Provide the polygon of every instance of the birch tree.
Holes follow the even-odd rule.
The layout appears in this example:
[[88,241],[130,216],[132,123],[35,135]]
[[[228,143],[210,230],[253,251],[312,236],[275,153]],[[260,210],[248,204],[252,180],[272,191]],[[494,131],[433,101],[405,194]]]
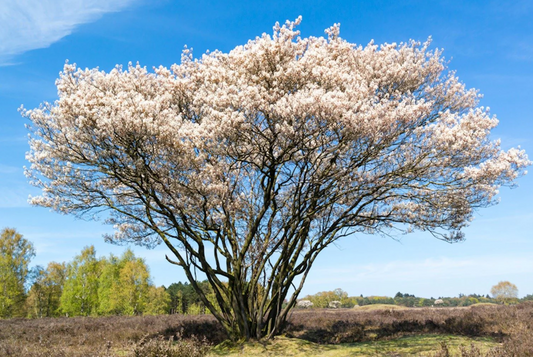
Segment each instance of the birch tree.
[[98,292],[99,280],[102,270],[102,261],[96,257],[94,246],[90,246],[84,248],[79,255],[75,256],[72,262],[68,263],[66,269],[66,276],[60,301],[60,309],[68,316],[85,316],[96,315],[99,304]]
[[[227,53],[216,51],[195,59],[186,48],[179,64],[147,70],[139,65],[119,66],[107,73],[98,69],[81,69],[67,62],[57,82],[58,100],[22,114],[30,120],[30,182],[43,190],[40,196],[31,198],[32,203],[65,213],[91,217],[101,212],[116,231],[105,239],[112,242],[131,242],[147,246],[165,244],[169,250],[167,261],[181,267],[209,310],[235,339],[271,337],[281,331],[318,254],[338,239],[357,234],[393,235],[418,229],[450,243],[464,238],[461,230],[472,220],[475,210],[494,203],[500,185],[511,185],[530,163],[524,151],[517,149],[501,150],[499,141],[490,140],[490,132],[499,122],[486,108],[478,107],[479,93],[467,88],[448,67],[441,50],[430,48],[430,42],[358,46],[340,38],[338,24],[326,30],[327,37],[300,37],[296,27],[301,19],[276,26],[272,35],[264,34]],[[216,298],[209,300],[197,283],[197,273],[206,277]]]
[[[151,302],[150,297],[151,289],[154,288],[150,281],[150,274],[147,266],[143,259],[136,257],[132,250],[127,249],[120,258],[111,255],[107,258],[102,259],[102,272],[99,278],[98,291],[98,298],[99,302],[98,313],[104,315],[116,314],[121,315],[134,315],[144,313],[147,305]],[[162,309],[166,308],[164,301]]]
[[44,268],[37,266],[32,273],[35,275],[34,280],[28,294],[26,304],[28,317],[54,317],[60,315],[60,300],[63,290],[63,286],[66,276],[66,267],[65,263],[50,262],[45,270]]
[[26,297],[25,284],[27,280],[29,271],[29,264],[31,260],[36,254],[32,244],[13,228],[5,228],[0,233],[0,318],[19,317],[24,316],[24,306]]

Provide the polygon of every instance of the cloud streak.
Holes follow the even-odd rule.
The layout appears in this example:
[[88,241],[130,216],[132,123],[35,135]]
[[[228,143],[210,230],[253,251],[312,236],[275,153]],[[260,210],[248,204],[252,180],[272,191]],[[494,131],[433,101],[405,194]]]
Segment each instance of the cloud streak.
[[5,0],[0,2],[0,52],[0,66],[9,65],[14,56],[33,49],[45,48],[58,41],[62,38],[71,34],[78,25],[95,21],[106,13],[119,11],[139,0]]
[[14,188],[8,189],[3,186],[0,192],[0,208],[10,208],[29,207],[28,198],[28,192],[22,188]]
[[20,173],[22,172],[22,168],[21,167],[5,165],[0,163],[0,174],[9,174]]

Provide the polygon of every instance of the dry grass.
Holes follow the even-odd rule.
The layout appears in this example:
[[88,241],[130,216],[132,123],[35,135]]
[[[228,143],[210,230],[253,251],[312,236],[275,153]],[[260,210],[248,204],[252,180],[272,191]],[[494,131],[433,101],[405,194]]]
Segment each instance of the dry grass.
[[[226,336],[221,327],[211,315],[203,315],[191,317],[180,315],[163,315],[161,316],[142,316],[128,317],[124,316],[104,317],[49,318],[37,319],[20,319],[0,320],[0,356],[48,357],[79,356],[150,356],[148,350],[161,351],[167,349],[169,353],[158,356],[181,356],[175,351],[179,350],[191,350],[196,346],[217,344],[224,340]],[[169,338],[174,340],[170,349],[165,347]],[[181,341],[191,342],[186,347]]]
[[474,308],[484,306],[489,306],[496,307],[500,306],[500,305],[493,303],[475,303],[477,304],[473,304],[467,307],[472,308]]
[[231,357],[243,356],[252,357],[260,356],[281,357],[354,357],[363,357],[367,356],[384,357],[422,356],[433,357],[444,342],[451,354],[459,354],[462,346],[468,346],[472,344],[481,351],[487,352],[499,344],[488,339],[473,339],[469,337],[437,335],[419,335],[390,340],[346,344],[330,345],[318,344],[299,339],[279,336],[270,341],[249,343],[241,345],[222,344],[212,349],[211,355]]
[[385,310],[404,310],[409,309],[408,307],[396,305],[386,304],[374,304],[370,305],[360,306],[355,306],[353,309],[357,311],[366,311]]
[[[432,351],[436,357],[448,357],[452,356],[473,357],[533,356],[533,303],[524,303],[516,306],[491,306],[479,305],[472,308],[425,308],[395,309],[388,306],[384,309],[337,309],[295,311],[286,329],[285,336],[276,340],[228,348],[227,344],[212,348],[227,338],[221,327],[211,315],[189,316],[174,315],[125,317],[20,319],[0,320],[0,356],[40,357],[93,356],[157,356],[176,357],[187,356],[203,357],[210,350],[219,355],[233,355],[242,350],[262,349],[277,351],[286,347],[288,351],[322,351],[324,355],[335,356],[358,355],[381,356],[380,351],[388,351],[388,356],[423,355]],[[461,343],[467,345],[472,341],[476,342],[473,347],[460,347]]]

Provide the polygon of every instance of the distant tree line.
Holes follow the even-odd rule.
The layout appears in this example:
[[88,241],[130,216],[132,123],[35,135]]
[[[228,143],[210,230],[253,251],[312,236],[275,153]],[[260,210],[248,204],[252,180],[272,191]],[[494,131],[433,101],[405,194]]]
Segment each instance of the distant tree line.
[[[206,308],[190,284],[178,282],[167,287],[156,287],[152,282],[148,267],[143,259],[138,257],[128,248],[120,257],[111,254],[107,257],[97,257],[93,246],[86,247],[69,262],[64,263],[51,262],[46,267],[38,266],[30,269],[30,263],[35,254],[34,245],[13,229],[7,228],[0,232],[0,318],[21,317],[38,318],[42,317],[77,316],[132,315],[177,313],[186,314],[199,314],[206,313]],[[207,282],[199,282],[208,296],[212,295]]]
[[[386,304],[410,307],[429,307],[433,306],[452,307],[461,307],[468,306],[480,303],[498,303],[513,304],[526,301],[533,301],[533,295],[527,295],[519,300],[516,296],[503,295],[503,297],[495,294],[492,297],[488,295],[471,294],[467,295],[461,294],[457,297],[448,297],[428,298],[418,297],[411,294],[398,292],[394,297],[382,296],[348,296],[348,293],[340,289],[334,289],[336,290],[319,292],[313,295],[308,295],[301,300],[311,301],[312,305],[304,304],[298,305],[302,307],[325,308],[336,306],[332,302],[336,301],[340,302],[339,306],[343,308],[352,308],[356,306],[361,306],[377,304]],[[437,299],[441,301],[436,303]]]
[[[204,314],[209,312],[199,295],[189,282],[172,283],[168,288],[155,286],[152,282],[149,271],[144,259],[137,257],[129,248],[119,257],[111,254],[107,257],[97,257],[93,246],[86,247],[68,263],[50,262],[46,268],[39,266],[29,269],[30,261],[35,255],[33,244],[13,229],[7,228],[0,231],[0,318],[21,317],[39,318],[44,317],[161,314]],[[342,289],[321,292],[307,296],[303,299],[311,303],[297,305],[317,308],[348,308],[376,304],[386,304],[413,307],[446,306],[450,307],[467,306],[479,303],[517,303],[523,301],[533,301],[533,295],[527,295],[521,299],[517,299],[517,287],[508,282],[499,282],[490,292],[494,296],[473,294],[465,295],[461,294],[457,297],[422,298],[411,294],[398,292],[394,297],[380,296],[350,296]],[[215,301],[215,296],[207,281],[197,282],[209,300]]]

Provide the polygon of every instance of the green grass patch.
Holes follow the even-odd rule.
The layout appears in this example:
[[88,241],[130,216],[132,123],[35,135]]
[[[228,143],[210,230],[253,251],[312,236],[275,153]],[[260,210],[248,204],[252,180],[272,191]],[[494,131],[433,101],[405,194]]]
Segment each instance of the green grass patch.
[[270,341],[245,343],[241,345],[232,345],[228,343],[220,344],[211,350],[210,356],[268,356],[272,357],[279,356],[303,357],[310,356],[339,357],[373,356],[378,357],[428,356],[433,356],[441,347],[441,343],[446,343],[452,355],[459,352],[460,346],[469,346],[474,343],[483,353],[499,344],[488,338],[470,338],[461,336],[443,335],[417,335],[392,340],[333,345],[321,345],[303,340],[279,336]]

